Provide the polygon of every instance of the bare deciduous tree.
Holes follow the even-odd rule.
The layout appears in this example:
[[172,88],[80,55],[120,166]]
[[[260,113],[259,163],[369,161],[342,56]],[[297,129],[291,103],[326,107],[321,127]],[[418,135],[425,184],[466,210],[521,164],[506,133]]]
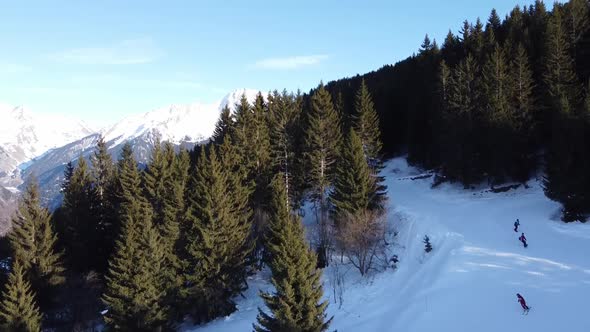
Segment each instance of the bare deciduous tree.
[[358,269],[363,276],[373,268],[376,262],[382,260],[386,254],[386,246],[387,226],[384,213],[375,211],[364,210],[354,214],[348,214],[343,217],[336,232],[336,243],[339,249],[353,266]]

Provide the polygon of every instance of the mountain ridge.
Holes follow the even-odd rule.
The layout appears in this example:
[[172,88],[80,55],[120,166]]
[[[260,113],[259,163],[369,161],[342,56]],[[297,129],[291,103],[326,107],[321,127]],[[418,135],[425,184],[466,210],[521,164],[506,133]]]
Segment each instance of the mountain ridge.
[[[243,94],[251,104],[260,90],[251,89],[236,89],[224,96],[220,101],[213,103],[170,104],[144,113],[131,115],[99,130],[88,130],[87,125],[81,125],[84,130],[77,135],[67,133],[74,138],[59,146],[52,145],[47,149],[36,154],[30,153],[20,158],[13,158],[10,152],[14,145],[0,144],[0,180],[0,187],[20,188],[33,175],[39,181],[41,195],[45,204],[53,210],[61,203],[60,187],[65,167],[68,162],[75,162],[80,156],[89,159],[98,141],[102,135],[114,160],[118,158],[123,145],[127,142],[133,146],[136,159],[141,163],[147,162],[152,147],[156,140],[172,142],[176,147],[191,148],[198,143],[206,141],[212,134],[221,110],[226,106],[232,106],[239,102]],[[36,127],[24,127],[31,131],[29,136],[38,137]],[[22,107],[17,107],[12,109],[23,110],[25,115],[31,112]],[[41,151],[37,146],[26,151]]]

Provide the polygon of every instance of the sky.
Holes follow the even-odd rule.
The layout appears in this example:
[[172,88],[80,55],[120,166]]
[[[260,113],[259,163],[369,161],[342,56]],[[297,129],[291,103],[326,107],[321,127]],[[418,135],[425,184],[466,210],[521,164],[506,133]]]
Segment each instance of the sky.
[[103,126],[133,114],[146,112],[166,105],[196,102],[209,103],[217,101],[234,89],[249,88],[265,91],[280,89],[308,91],[319,83],[365,73],[406,58],[417,51],[426,33],[441,43],[449,29],[457,34],[464,19],[474,22],[477,17],[485,21],[494,7],[503,18],[515,5],[530,5],[534,0],[484,0],[354,1],[350,0],[298,1],[176,1],[125,0],[79,1],[46,0],[15,1],[1,0],[0,16],[0,103],[25,106],[37,113],[61,114],[82,119],[91,125]]

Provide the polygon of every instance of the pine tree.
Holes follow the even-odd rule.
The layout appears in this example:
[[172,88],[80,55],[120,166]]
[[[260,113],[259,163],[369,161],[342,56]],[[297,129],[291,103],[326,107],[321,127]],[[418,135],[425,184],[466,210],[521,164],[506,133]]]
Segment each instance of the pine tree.
[[366,162],[361,141],[355,130],[351,128],[343,148],[340,160],[337,167],[334,188],[330,198],[333,208],[333,213],[337,222],[341,216],[358,213],[360,211],[368,208],[373,194],[373,180],[371,177],[369,168]]
[[91,174],[85,159],[80,155],[76,167],[72,169],[67,167],[65,177],[66,180],[63,185],[63,201],[62,205],[64,216],[61,235],[66,249],[66,254],[71,260],[74,268],[85,272],[97,267],[92,264],[95,260],[97,255],[97,244],[96,230],[91,212],[92,192],[92,179]]
[[232,132],[234,125],[234,119],[230,109],[227,104],[222,110],[219,118],[216,124],[215,129],[211,138],[211,141],[217,144],[221,144],[226,135],[230,134]]
[[287,198],[284,183],[277,179],[273,183],[273,210],[271,231],[273,240],[269,244],[272,255],[270,266],[273,275],[272,282],[275,287],[275,293],[261,292],[261,296],[269,310],[268,313],[259,308],[258,323],[254,325],[254,330],[258,332],[266,331],[317,332],[326,331],[331,323],[332,318],[326,320],[326,311],[328,302],[320,302],[323,294],[321,279],[321,271],[316,269],[316,258],[314,253],[307,247],[301,222],[298,218],[289,215],[285,202]]
[[37,306],[34,298],[34,294],[29,283],[26,279],[23,267],[18,259],[13,263],[8,282],[5,287],[0,305],[0,318],[1,326],[3,331],[20,332],[33,332],[40,331],[42,317]]
[[316,206],[316,212],[320,212],[317,219],[320,227],[320,241],[318,249],[320,257],[320,266],[325,266],[327,263],[327,248],[328,244],[327,231],[327,219],[328,205],[326,193],[329,187],[332,186],[335,174],[335,163],[337,162],[342,139],[340,128],[340,119],[334,109],[330,94],[324,87],[322,83],[312,96],[311,101],[312,106],[308,116],[308,124],[305,134],[305,155],[308,166],[308,182],[311,189],[311,198]]
[[13,228],[9,237],[15,260],[21,262],[24,271],[38,297],[39,304],[43,309],[51,305],[53,293],[59,285],[63,284],[65,280],[62,259],[63,254],[56,251],[57,237],[52,228],[51,221],[51,216],[46,208],[41,207],[36,179],[30,179],[21,201],[17,215],[13,220]]
[[166,321],[168,316],[168,308],[162,303],[167,289],[162,269],[165,265],[165,255],[160,236],[152,223],[153,212],[149,202],[142,196],[141,179],[137,165],[132,155],[130,147],[127,143],[123,149],[122,158],[119,163],[119,177],[121,193],[120,217],[122,230],[116,242],[115,252],[109,263],[106,290],[103,296],[103,301],[109,310],[105,316],[106,323],[114,330],[152,331],[160,329]]
[[235,304],[233,298],[244,290],[249,256],[251,252],[251,247],[248,241],[251,225],[249,221],[251,214],[247,206],[247,191],[243,186],[238,174],[232,172],[225,165],[235,165],[238,159],[236,151],[223,151],[219,161],[216,147],[212,147],[208,155],[202,147],[196,170],[191,177],[188,195],[186,219],[188,230],[185,235],[184,272],[185,283],[182,292],[188,312],[196,321],[207,321],[220,316],[227,315],[235,310]]

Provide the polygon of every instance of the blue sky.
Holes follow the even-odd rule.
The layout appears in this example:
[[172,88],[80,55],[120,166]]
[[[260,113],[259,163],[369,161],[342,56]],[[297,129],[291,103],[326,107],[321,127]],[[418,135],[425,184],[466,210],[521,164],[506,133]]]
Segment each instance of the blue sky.
[[327,81],[370,71],[405,58],[417,50],[425,34],[441,42],[449,29],[456,33],[464,19],[474,21],[479,16],[485,21],[494,6],[503,18],[516,4],[527,5],[535,1],[495,0],[350,1],[172,1],[80,1],[33,1],[3,1],[0,13],[0,102],[15,105],[26,105],[35,112],[67,114],[101,125],[116,121],[129,114],[143,112],[173,103],[214,102],[235,88],[309,90],[321,80]]

